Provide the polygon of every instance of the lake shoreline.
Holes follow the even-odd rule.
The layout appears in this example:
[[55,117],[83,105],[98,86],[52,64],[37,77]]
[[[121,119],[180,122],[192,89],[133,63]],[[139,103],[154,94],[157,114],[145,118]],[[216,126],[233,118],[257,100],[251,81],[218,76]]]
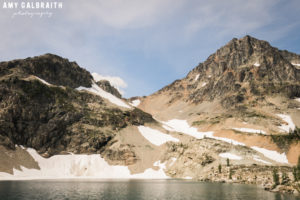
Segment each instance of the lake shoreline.
[[275,188],[269,187],[259,184],[241,181],[227,180],[204,180],[190,179],[172,178],[158,179],[136,178],[109,178],[85,177],[71,177],[53,178],[37,177],[31,178],[33,177],[25,177],[27,178],[5,179],[0,179],[0,182],[15,182],[13,181],[20,182],[24,181],[28,182],[33,181],[44,182],[42,181],[49,182],[103,182],[117,182],[142,181],[140,182],[147,181],[161,182],[168,181],[183,181],[187,182],[208,183],[213,183],[230,184],[251,185],[256,186],[261,189],[270,192],[275,193],[288,194],[293,195],[297,197],[300,197],[300,192],[296,190],[292,190],[290,186],[282,185],[277,185]]

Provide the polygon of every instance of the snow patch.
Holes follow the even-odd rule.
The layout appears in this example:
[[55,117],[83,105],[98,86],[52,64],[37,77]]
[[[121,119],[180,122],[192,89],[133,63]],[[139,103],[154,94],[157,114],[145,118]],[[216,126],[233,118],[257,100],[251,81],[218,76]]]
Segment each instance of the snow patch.
[[241,157],[231,153],[220,153],[219,156],[223,158],[226,158],[234,160],[240,160],[243,158]]
[[34,76],[36,79],[40,81],[44,84],[48,86],[52,86],[53,85],[44,80],[36,76]]
[[207,85],[207,83],[205,82],[203,83],[202,83],[201,87],[203,87]]
[[232,129],[242,132],[253,133],[262,134],[266,135],[266,132],[262,130],[253,129],[247,128],[232,128]]
[[108,100],[112,103],[119,106],[127,108],[132,108],[124,102],[124,101],[109,93],[100,88],[97,84],[93,82],[92,87],[90,88],[83,87],[81,86],[77,88],[76,89],[80,91],[83,90],[85,90],[91,92]]
[[134,100],[129,104],[131,105],[135,107],[136,107],[142,102],[138,99]]
[[254,66],[259,67],[260,65],[260,63],[256,62],[255,61]]
[[213,132],[211,133],[207,133],[206,132],[205,137],[211,138],[217,140],[223,141],[229,143],[233,145],[238,145],[245,146],[245,144],[232,139],[226,138],[221,137],[213,136]]
[[1,180],[7,180],[34,179],[51,179],[74,178],[83,178],[118,179],[128,179],[132,178],[143,179],[165,179],[170,178],[164,173],[165,165],[159,162],[156,163],[160,170],[155,170],[150,168],[139,174],[131,174],[127,166],[113,166],[108,164],[99,154],[87,155],[56,155],[46,159],[40,156],[34,149],[28,148],[27,151],[34,159],[38,164],[41,170],[33,169],[28,169],[22,166],[21,167],[21,171],[14,169],[12,175],[5,173],[0,173]]
[[194,80],[195,81],[197,81],[200,75],[201,74],[197,74]]
[[168,165],[170,166],[174,165],[175,161],[176,163],[177,158],[173,157],[171,159],[171,163]]
[[166,130],[171,131],[179,132],[183,133],[187,135],[189,135],[198,139],[203,139],[204,135],[207,133],[214,133],[212,132],[198,132],[197,128],[196,128],[189,126],[189,125],[186,120],[182,120],[174,119],[166,122],[161,122],[164,124],[163,126]]
[[268,165],[271,165],[272,163],[266,161],[261,159],[259,156],[255,155],[254,154],[253,159],[256,161],[261,162]]
[[160,122],[163,123],[163,128],[164,128],[169,131],[171,131],[180,132],[190,136],[194,137],[198,139],[202,139],[205,137],[206,137],[222,141],[233,144],[234,145],[240,145],[245,146],[245,144],[239,142],[231,139],[220,137],[213,136],[214,131],[213,133],[212,131],[206,132],[199,132],[196,128],[189,126],[189,125],[186,120],[173,119],[166,122]]
[[290,63],[295,66],[300,66],[300,64],[298,63]]
[[171,135],[165,134],[157,130],[147,127],[143,126],[139,126],[138,129],[141,134],[150,142],[155,145],[159,146],[165,143],[170,141],[173,142],[179,142],[179,139],[172,137]]
[[161,169],[166,169],[166,163],[164,162],[165,163],[161,163],[160,159],[159,161],[154,162],[153,166],[159,167]]
[[295,100],[299,102],[300,102],[300,98],[296,98]]
[[293,131],[295,129],[295,125],[292,120],[290,116],[288,115],[281,114],[277,114],[277,117],[278,115],[281,119],[287,123],[287,126],[286,124],[282,124],[279,128],[283,131],[285,132],[289,132],[291,130]]
[[281,154],[276,151],[274,151],[258,147],[254,146],[251,147],[251,148],[261,153],[266,157],[277,162],[282,163],[287,163],[288,165],[288,160],[285,153],[281,153]]

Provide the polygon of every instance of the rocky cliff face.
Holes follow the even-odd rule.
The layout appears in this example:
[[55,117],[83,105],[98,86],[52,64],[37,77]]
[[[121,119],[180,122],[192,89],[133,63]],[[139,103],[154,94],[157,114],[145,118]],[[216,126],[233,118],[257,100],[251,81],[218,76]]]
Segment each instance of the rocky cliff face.
[[151,116],[138,109],[129,109],[125,110],[111,104],[100,97],[86,92],[80,92],[74,88],[81,86],[90,87],[93,80],[89,72],[81,68],[75,63],[54,55],[47,54],[42,56],[0,63],[1,72],[0,81],[0,144],[12,149],[17,145],[22,145],[26,147],[31,147],[37,150],[45,156],[66,152],[81,153],[94,153],[102,151],[108,142],[113,139],[117,131],[129,125],[140,125],[145,123],[154,121]]

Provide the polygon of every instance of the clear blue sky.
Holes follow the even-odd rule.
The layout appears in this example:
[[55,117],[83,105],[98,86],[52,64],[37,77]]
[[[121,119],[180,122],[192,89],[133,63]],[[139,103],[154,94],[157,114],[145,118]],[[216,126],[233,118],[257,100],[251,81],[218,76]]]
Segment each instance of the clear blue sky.
[[0,0],[1,4],[0,21],[0,30],[0,61],[38,55],[46,53],[53,53],[70,59],[91,72],[96,72],[100,74],[120,77],[127,83],[128,87],[123,89],[126,97],[148,95],[177,79],[183,78],[187,73],[199,63],[204,61],[208,56],[234,37],[242,37],[247,34],[268,41],[274,46],[300,54],[300,0],[204,0],[87,0],[63,0],[63,9],[52,10],[53,14],[51,18],[18,16],[11,18],[16,9],[2,9],[4,0]]

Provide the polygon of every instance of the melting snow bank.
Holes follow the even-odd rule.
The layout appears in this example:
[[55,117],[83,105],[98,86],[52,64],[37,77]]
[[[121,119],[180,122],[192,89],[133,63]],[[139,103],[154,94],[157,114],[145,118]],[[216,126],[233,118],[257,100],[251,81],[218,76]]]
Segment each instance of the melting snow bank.
[[161,122],[165,125],[162,126],[167,130],[171,131],[180,132],[194,137],[198,139],[203,139],[203,137],[207,134],[212,133],[214,132],[198,132],[197,128],[192,127],[190,126],[189,125],[186,120],[182,120],[174,119],[166,122]]
[[230,159],[235,160],[240,160],[243,158],[234,154],[228,153],[220,153],[219,156],[221,157]]
[[80,86],[79,88],[75,88],[80,91],[81,90],[85,90],[91,92],[108,100],[112,103],[122,107],[128,108],[132,108],[130,106],[125,103],[125,102],[113,95],[107,92],[102,89],[95,83],[93,83],[91,88],[88,88]]
[[295,66],[300,66],[300,64],[296,63],[290,63]]
[[291,130],[293,131],[295,129],[295,125],[292,120],[290,116],[288,115],[281,114],[277,114],[277,116],[278,116],[287,123],[287,125],[283,124],[279,127],[282,131],[289,132]]
[[238,145],[245,146],[245,144],[232,139],[220,137],[213,136],[213,132],[211,133],[209,133],[205,134],[205,137],[211,138],[217,140],[223,141],[234,145]]
[[281,154],[276,151],[269,150],[262,148],[254,146],[252,147],[251,148],[261,153],[266,157],[277,162],[282,163],[287,163],[288,165],[288,160],[285,153],[283,153]]
[[143,126],[139,126],[138,129],[141,134],[150,142],[153,144],[158,146],[170,141],[175,142],[179,142],[179,139],[173,137],[167,134],[165,134],[157,130],[147,127]]
[[99,154],[87,155],[56,155],[46,159],[42,157],[33,149],[27,149],[29,154],[33,157],[35,161],[39,164],[40,170],[34,169],[28,169],[24,167],[21,167],[22,171],[14,169],[13,172],[14,176],[9,174],[0,172],[0,180],[10,180],[33,179],[58,179],[81,178],[87,178],[110,179],[165,179],[170,178],[164,173],[165,165],[159,162],[155,163],[155,166],[159,167],[159,170],[154,170],[150,168],[139,174],[131,174],[127,166],[113,166],[108,164]]
[[48,86],[49,86],[53,85],[44,80],[36,76],[34,76],[36,79],[40,81],[44,84]]
[[142,102],[138,99],[134,100],[130,103],[130,104],[135,107],[136,107]]
[[266,161],[261,159],[259,156],[255,155],[254,154],[253,159],[256,161],[261,162],[268,165],[271,165],[272,163]]
[[246,128],[232,128],[232,129],[242,132],[253,133],[262,134],[266,135],[266,132],[261,130]]
[[196,128],[189,126],[189,125],[186,120],[182,120],[175,119],[165,122],[160,122],[163,123],[163,127],[167,130],[172,131],[184,133],[184,134],[189,135],[198,139],[202,139],[205,137],[206,137],[214,139],[219,140],[236,145],[240,145],[245,146],[245,144],[239,142],[231,139],[213,136],[213,132],[212,131],[206,132],[199,132]]

